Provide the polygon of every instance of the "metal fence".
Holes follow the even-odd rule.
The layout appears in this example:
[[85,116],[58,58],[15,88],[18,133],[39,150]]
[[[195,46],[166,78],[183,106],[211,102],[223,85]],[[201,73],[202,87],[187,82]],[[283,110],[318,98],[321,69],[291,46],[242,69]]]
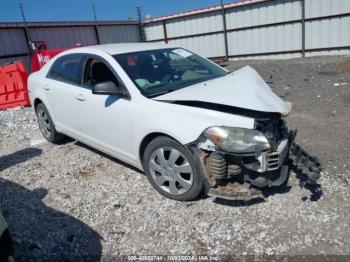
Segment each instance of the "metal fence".
[[116,21],[96,22],[40,22],[18,23],[0,23],[0,65],[9,62],[16,60],[22,60],[28,69],[30,69],[30,54],[31,50],[30,41],[45,41],[49,49],[60,48],[67,48],[76,46],[76,44],[80,44],[84,46],[91,45],[109,43],[136,42],[140,42],[140,36],[139,23],[136,21]]
[[350,0],[246,0],[241,2],[181,13],[164,17],[156,18],[144,23],[144,31],[140,29],[139,21],[112,21],[72,22],[40,22],[18,23],[0,23],[0,64],[17,60],[23,60],[29,70],[30,41],[46,41],[48,49],[57,48],[73,47],[78,43],[82,45],[90,45],[108,43],[131,42],[140,42],[143,38],[143,32],[148,42],[162,42],[180,45],[197,52],[207,57],[219,59],[228,58],[234,59],[243,58],[290,58],[304,56],[332,54],[350,54]]
[[332,54],[350,54],[350,0],[247,0],[236,3],[199,10],[186,12],[164,17],[155,18],[145,24],[146,39],[150,42],[163,42],[183,46],[207,57],[219,59],[224,58],[290,58],[304,56]]

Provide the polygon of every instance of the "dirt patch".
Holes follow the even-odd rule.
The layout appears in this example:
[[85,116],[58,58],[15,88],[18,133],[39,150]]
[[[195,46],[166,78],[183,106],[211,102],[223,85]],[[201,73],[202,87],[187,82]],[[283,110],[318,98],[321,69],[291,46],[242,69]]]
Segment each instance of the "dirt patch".
[[338,70],[341,72],[350,72],[350,59],[346,60],[346,61],[339,64],[338,66]]
[[107,167],[105,164],[101,163],[97,163],[96,165],[92,166],[85,166],[81,168],[78,172],[80,176],[91,177],[92,177],[100,173],[105,171]]

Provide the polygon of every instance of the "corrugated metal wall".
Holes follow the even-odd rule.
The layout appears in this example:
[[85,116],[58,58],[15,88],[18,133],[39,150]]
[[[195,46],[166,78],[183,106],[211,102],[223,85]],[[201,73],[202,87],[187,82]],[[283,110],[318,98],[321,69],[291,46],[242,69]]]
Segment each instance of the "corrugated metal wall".
[[[350,46],[350,16],[344,16],[342,17],[331,17],[326,19],[307,21],[306,24],[306,49],[317,49],[329,47],[346,46]],[[325,17],[329,16],[333,16],[350,13],[350,0],[305,0],[305,18],[310,19],[321,16]],[[350,50],[337,50],[321,51],[316,50],[305,54],[309,56],[311,55],[334,54],[349,54]]]
[[24,37],[24,31],[21,29],[1,30],[0,28],[0,40],[1,38],[0,45],[0,55],[15,54],[25,53],[28,51],[26,41]]
[[206,57],[218,57],[224,55],[224,38],[223,34],[213,34],[211,35],[194,37],[171,40],[169,43],[176,45],[182,46],[199,53]]
[[28,69],[29,63],[27,53],[28,55],[28,47],[23,28],[1,29],[0,27],[0,65],[18,60],[22,60],[25,64]]
[[46,28],[42,28],[30,28],[29,30],[30,36],[32,41],[38,41],[42,40],[46,42],[48,49],[61,48],[65,48],[74,47],[78,43],[85,45],[92,45],[97,44],[97,41],[94,28],[92,27],[66,27]]
[[210,13],[202,15],[198,15],[185,18],[181,18],[167,22],[167,29],[168,37],[173,37],[185,35],[189,35],[205,33],[218,31],[219,30],[223,30],[223,26],[222,19],[220,12],[213,12],[215,13]]
[[153,22],[155,23],[150,23],[146,25],[144,29],[147,40],[151,40],[160,39],[164,38],[162,22]]
[[257,27],[263,25],[274,24],[301,19],[301,6],[299,0],[287,0],[283,1],[276,1],[257,4],[253,6],[244,6],[234,9],[229,10],[226,14],[227,26],[228,31],[229,29],[249,28],[245,30],[232,31],[228,33],[228,37],[229,55],[243,55],[278,52],[282,52],[292,50],[301,50],[301,44],[302,28],[301,23],[280,24],[272,26]]
[[140,42],[140,35],[139,26],[137,25],[121,25],[119,26],[102,26],[98,27],[98,30],[101,43],[107,44],[108,43],[119,43],[136,42]]
[[[118,22],[108,21],[110,22],[99,23],[96,30],[95,22],[56,22],[28,23],[27,25],[30,38],[33,41],[45,41],[49,49],[74,47],[78,43],[85,46],[97,44],[99,39],[99,44],[109,43],[132,42],[140,42],[140,31],[137,22]],[[29,48],[27,43],[24,25],[23,23],[0,23],[0,65],[17,60],[24,61],[28,69],[30,69],[28,56],[29,52]]]
[[[337,54],[350,54],[350,0],[269,0],[265,1],[251,0],[245,5],[239,4],[225,8],[227,43],[228,49],[226,54],[225,46],[224,19],[221,11],[217,9],[213,11],[185,13],[173,16],[161,18],[154,22],[145,23],[145,29],[147,41],[156,42],[165,42],[183,46],[208,57],[218,58],[227,56],[231,58],[289,58],[300,57],[304,53],[306,57],[310,55]],[[303,18],[303,9],[305,14]]]

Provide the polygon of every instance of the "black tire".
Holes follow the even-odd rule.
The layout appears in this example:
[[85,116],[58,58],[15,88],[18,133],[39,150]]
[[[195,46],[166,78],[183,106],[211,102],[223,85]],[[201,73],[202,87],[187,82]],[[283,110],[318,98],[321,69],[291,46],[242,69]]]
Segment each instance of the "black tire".
[[9,262],[15,262],[14,252],[13,249],[11,237],[8,230],[4,230],[6,231],[0,237],[0,261]]
[[[143,167],[148,179],[151,184],[159,193],[168,198],[180,201],[190,201],[195,199],[200,196],[203,191],[204,180],[200,170],[199,163],[195,156],[184,147],[176,141],[168,137],[164,136],[159,136],[152,140],[147,146],[144,152],[143,159]],[[157,185],[152,176],[150,166],[150,161],[152,156],[156,150],[163,147],[175,149],[181,153],[181,157],[184,156],[191,167],[192,171],[192,183],[188,190],[182,194],[177,194],[175,195],[165,191],[159,186]]]
[[[52,143],[56,143],[60,142],[63,138],[64,136],[56,131],[56,129],[51,117],[46,107],[43,103],[39,103],[36,107],[35,111],[36,113],[37,119],[39,126],[39,128],[44,138],[48,141]],[[50,132],[44,130],[44,128],[41,124],[40,121],[44,121],[42,118],[44,117],[43,114],[46,118],[45,122],[50,131]]]

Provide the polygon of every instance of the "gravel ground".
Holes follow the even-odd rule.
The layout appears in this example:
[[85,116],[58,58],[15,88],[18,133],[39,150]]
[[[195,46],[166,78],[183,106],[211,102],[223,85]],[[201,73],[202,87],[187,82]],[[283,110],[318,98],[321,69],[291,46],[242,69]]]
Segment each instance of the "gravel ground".
[[288,186],[271,192],[266,199],[246,202],[204,198],[191,202],[177,202],[162,197],[151,187],[143,173],[75,141],[67,140],[59,146],[42,142],[31,108],[18,108],[0,112],[0,208],[9,225],[13,237],[16,253],[20,260],[37,259],[45,256],[56,257],[58,261],[64,256],[74,259],[88,256],[96,260],[114,258],[123,255],[186,254],[237,255],[350,255],[350,194],[349,190],[350,176],[349,167],[350,161],[350,84],[349,57],[328,57],[274,61],[242,61],[229,63],[226,68],[234,70],[248,64],[255,68],[271,86],[277,94],[294,104],[294,111],[288,118],[291,127],[299,129],[298,142],[322,160],[324,171],[320,183],[322,193],[299,187],[298,179],[292,175]]

